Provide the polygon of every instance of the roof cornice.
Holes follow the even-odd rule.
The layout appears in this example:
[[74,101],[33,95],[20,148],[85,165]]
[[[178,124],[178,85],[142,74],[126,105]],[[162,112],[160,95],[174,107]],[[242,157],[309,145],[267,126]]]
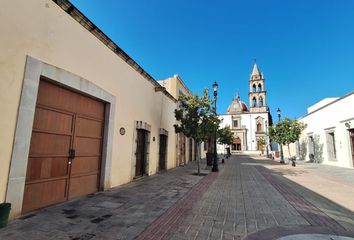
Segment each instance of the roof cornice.
[[311,112],[306,114],[305,115],[298,118],[296,119],[299,120],[300,120],[306,117],[323,109],[331,105],[348,97],[354,94],[354,91],[352,91],[348,93],[341,97],[340,97],[337,99],[327,104],[326,104]]
[[[156,87],[161,87],[161,85],[148,73],[136,62],[125,52],[91,21],[79,10],[68,0],[51,0],[55,3],[61,8],[82,26],[86,29],[105,45],[113,52],[117,55],[147,80],[152,83]],[[173,96],[166,91],[162,91],[165,95],[175,102],[178,102]]]

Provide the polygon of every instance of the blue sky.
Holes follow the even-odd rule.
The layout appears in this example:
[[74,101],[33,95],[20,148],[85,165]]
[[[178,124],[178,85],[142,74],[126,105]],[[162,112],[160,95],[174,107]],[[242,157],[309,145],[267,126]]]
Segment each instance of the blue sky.
[[282,111],[282,116],[299,117],[305,114],[309,106],[326,97],[341,96],[354,90],[354,0],[348,0],[196,0],[72,0],[71,2],[102,30],[149,73],[157,80],[164,79],[178,73],[192,92],[200,93],[207,87],[211,88],[212,83],[216,80],[219,86],[218,113],[224,113],[235,94],[239,92],[241,99],[248,104],[249,78],[255,58],[260,69],[264,74],[267,93],[267,103],[275,120],[278,106]]

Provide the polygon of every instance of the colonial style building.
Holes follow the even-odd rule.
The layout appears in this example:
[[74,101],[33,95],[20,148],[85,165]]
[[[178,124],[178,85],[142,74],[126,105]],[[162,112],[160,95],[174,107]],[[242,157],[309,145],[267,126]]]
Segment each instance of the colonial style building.
[[12,203],[11,218],[33,210],[120,185],[139,177],[152,175],[161,170],[177,167],[184,160],[176,161],[177,157],[186,152],[176,154],[177,139],[174,129],[175,120],[174,111],[177,107],[177,96],[173,96],[151,76],[114,42],[67,0],[14,0],[2,2],[0,10],[0,28],[2,32],[0,48],[0,108],[2,115],[0,122],[0,201]]
[[[175,140],[176,142],[176,154],[175,158],[177,166],[182,166],[186,164],[191,161],[196,160],[196,154],[197,156],[196,150],[197,150],[195,142],[192,138],[188,138],[182,133],[178,133]],[[166,90],[169,93],[176,99],[178,99],[180,95],[192,95],[191,91],[188,89],[186,85],[182,80],[180,76],[176,74],[172,77],[168,78],[164,80],[158,81]]]
[[[326,98],[313,105],[308,108],[308,113],[297,120],[304,123],[308,126],[306,128],[302,133],[300,139],[296,144],[292,144],[290,149],[293,156],[296,154],[298,159],[301,159],[314,162],[337,166],[353,168],[354,166],[354,111],[351,110],[354,104],[354,91],[353,91],[341,97]],[[289,154],[286,147],[283,147],[285,157],[289,157]]]
[[[255,62],[249,81],[249,92],[248,96],[249,100],[249,106],[241,100],[239,96],[234,97],[225,114],[220,115],[221,123],[221,127],[229,126],[234,135],[235,139],[233,143],[230,147],[231,153],[239,153],[244,152],[259,153],[269,151],[269,139],[267,136],[267,127],[272,124],[272,118],[270,114],[269,107],[267,104],[265,82],[264,77]],[[218,145],[218,153],[225,153],[225,146]]]

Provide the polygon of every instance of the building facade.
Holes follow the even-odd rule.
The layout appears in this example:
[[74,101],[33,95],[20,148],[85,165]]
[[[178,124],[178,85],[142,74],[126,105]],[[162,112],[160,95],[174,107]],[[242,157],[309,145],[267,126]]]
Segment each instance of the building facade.
[[[175,158],[177,166],[182,166],[186,164],[191,161],[196,161],[197,151],[195,141],[191,138],[186,137],[183,133],[177,133],[176,136],[176,154]],[[166,90],[169,93],[176,99],[178,99],[180,95],[185,95],[187,96],[192,94],[190,90],[187,87],[185,83],[184,83],[179,75],[175,75],[171,77],[164,80],[158,81]]]
[[263,75],[255,62],[249,81],[249,106],[237,96],[233,99],[227,110],[227,113],[219,115],[221,121],[220,126],[221,128],[229,126],[234,135],[234,143],[230,146],[226,146],[218,145],[218,153],[226,153],[225,147],[230,147],[231,153],[265,153],[270,151],[269,140],[267,133],[268,126],[272,125],[272,120],[266,99],[265,80]]
[[[353,168],[354,166],[354,111],[351,110],[354,103],[354,92],[352,92],[340,98],[326,98],[319,102],[308,108],[308,114],[298,119],[299,121],[304,123],[308,126],[306,128],[302,133],[300,139],[295,145],[293,143],[290,150],[293,156],[296,153],[298,159],[301,159],[335,166]],[[289,155],[287,148],[283,147],[286,158]]]
[[13,1],[3,1],[0,10],[0,26],[2,33],[0,40],[0,100],[0,109],[3,114],[0,123],[0,166],[0,202],[8,202],[12,204],[11,217],[87,194],[121,185],[141,176],[151,175],[161,170],[176,167],[176,150],[177,138],[173,127],[175,123],[174,112],[177,106],[177,100],[163,87],[67,0],[43,0]]

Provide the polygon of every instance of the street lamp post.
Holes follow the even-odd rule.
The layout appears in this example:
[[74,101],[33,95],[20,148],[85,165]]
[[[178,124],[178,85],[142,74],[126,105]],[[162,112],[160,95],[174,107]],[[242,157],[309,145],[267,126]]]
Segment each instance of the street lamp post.
[[[280,147],[280,163],[285,163],[284,161],[283,150],[282,145],[283,144],[279,143]],[[278,107],[277,111],[278,119],[278,123],[280,122],[281,116],[281,111]]]
[[[222,128],[224,128],[224,126],[223,122],[224,118],[222,117],[221,116],[220,123],[221,123],[220,126]],[[223,155],[225,155],[225,144],[223,144]]]
[[[212,172],[218,172],[217,148],[217,128],[215,128],[214,133],[214,156],[213,163]],[[212,84],[214,95],[214,104],[215,116],[217,115],[216,108],[217,95],[218,85],[215,80],[213,86]]]
[[266,149],[267,159],[269,156],[269,151],[268,146],[269,148],[268,133],[268,123],[269,122],[265,121],[266,133]]

